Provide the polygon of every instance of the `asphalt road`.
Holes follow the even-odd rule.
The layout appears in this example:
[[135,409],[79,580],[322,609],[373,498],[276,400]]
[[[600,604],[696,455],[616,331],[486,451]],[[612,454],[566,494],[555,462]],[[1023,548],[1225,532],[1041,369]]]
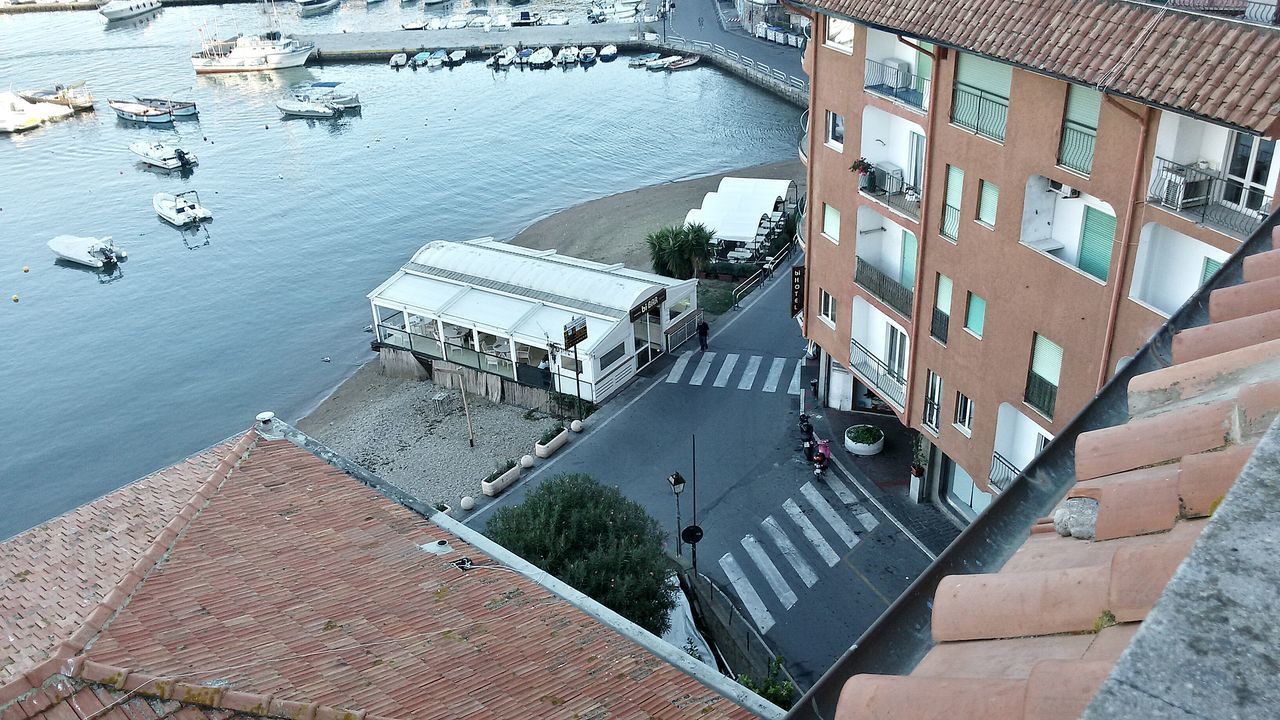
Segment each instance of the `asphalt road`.
[[564,472],[583,472],[618,488],[647,509],[675,537],[675,503],[667,477],[677,470],[689,481],[681,500],[684,525],[692,523],[693,437],[697,443],[697,520],[707,534],[698,547],[698,569],[722,587],[786,661],[787,668],[801,685],[808,687],[840,656],[927,564],[931,557],[876,507],[858,487],[871,485],[834,467],[819,481],[798,451],[798,374],[804,344],[797,324],[786,314],[790,287],[783,272],[739,310],[728,313],[714,325],[708,355],[686,346],[683,361],[668,361],[612,401],[583,436],[498,500],[478,510],[467,522],[480,528],[494,507],[517,503],[541,480]]
[[[743,31],[727,31],[720,26],[716,9],[716,0],[676,0],[676,10],[667,20],[667,33],[688,39],[714,43],[768,65],[799,78],[808,79],[801,66],[801,52],[799,48],[791,47],[756,38]],[[649,0],[650,12],[656,12],[657,0]],[[662,29],[661,22],[653,24],[660,34]],[[703,21],[700,27],[698,22],[700,17]]]

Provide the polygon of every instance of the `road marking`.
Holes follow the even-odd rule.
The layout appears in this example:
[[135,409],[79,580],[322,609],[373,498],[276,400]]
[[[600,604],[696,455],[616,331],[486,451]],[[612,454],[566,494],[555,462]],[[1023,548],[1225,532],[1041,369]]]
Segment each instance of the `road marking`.
[[788,394],[793,395],[800,395],[800,390],[801,371],[803,363],[803,360],[797,360],[791,380],[788,389]]
[[778,547],[784,557],[800,577],[807,587],[812,587],[818,579],[813,569],[801,555],[796,547],[790,540],[777,522],[772,516],[767,516],[761,524],[764,529]]
[[800,527],[801,531],[830,567],[834,567],[839,561],[839,557],[800,508],[792,499],[788,498],[783,504],[783,508],[796,524]]
[[784,358],[774,358],[772,363],[762,390],[770,393],[775,392],[779,383],[786,361]]
[[678,383],[684,372],[692,356],[692,353],[681,353],[672,368],[666,380],[667,383]]
[[739,358],[738,354],[729,353],[725,356],[725,360],[713,383],[713,387],[724,387],[727,383],[732,372]]
[[705,378],[716,355],[716,352],[705,352],[700,360],[698,365],[688,384],[696,386],[701,385]]
[[937,555],[932,552],[874,497],[840,461],[837,457],[832,456],[832,461],[837,468],[892,522],[932,561],[937,559]]
[[857,536],[812,484],[807,482],[801,488],[801,492],[815,509],[851,549],[860,541]]
[[741,601],[762,634],[766,633],[774,624],[774,620],[764,605],[763,601],[745,576],[731,553],[727,553],[718,561],[729,581],[738,594]]
[[797,601],[797,597],[770,559],[762,546],[751,534],[747,534],[740,541],[743,547],[751,558],[779,599],[785,609],[790,609]]
[[842,502],[852,510],[860,523],[867,531],[873,530],[878,526],[879,522],[862,504],[848,487],[841,481],[833,476],[828,476],[825,480]]
[[762,361],[762,356],[752,356],[749,360],[743,374],[737,387],[741,390],[749,390],[754,383],[756,375]]

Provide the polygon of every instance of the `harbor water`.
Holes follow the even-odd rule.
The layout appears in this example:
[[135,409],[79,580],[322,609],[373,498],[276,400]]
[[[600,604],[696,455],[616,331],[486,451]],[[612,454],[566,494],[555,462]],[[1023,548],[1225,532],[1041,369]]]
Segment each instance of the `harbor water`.
[[[371,356],[367,294],[429,239],[509,238],[537,218],[585,201],[638,187],[794,157],[797,112],[791,105],[708,67],[665,74],[628,69],[624,61],[568,70],[492,72],[477,61],[452,70],[393,71],[382,65],[332,65],[281,72],[196,78],[188,61],[200,25],[213,18],[252,32],[263,20],[253,5],[168,8],[153,17],[112,28],[88,12],[0,16],[0,83],[16,89],[86,79],[99,110],[17,136],[0,137],[0,430],[0,539],[12,535],[245,429],[262,409],[296,420]],[[363,112],[334,121],[282,120],[273,103],[294,83],[341,80],[361,96]],[[110,276],[55,262],[45,243],[57,234],[112,236],[130,257]],[[155,128],[118,121],[104,100],[135,95],[173,95],[199,103],[200,119]],[[286,33],[395,28],[409,7],[387,2],[300,21],[285,17]],[[153,193],[195,190],[215,217],[203,230],[184,232],[163,223],[151,209]],[[146,171],[126,147],[138,139],[177,143],[200,158],[189,178]]]

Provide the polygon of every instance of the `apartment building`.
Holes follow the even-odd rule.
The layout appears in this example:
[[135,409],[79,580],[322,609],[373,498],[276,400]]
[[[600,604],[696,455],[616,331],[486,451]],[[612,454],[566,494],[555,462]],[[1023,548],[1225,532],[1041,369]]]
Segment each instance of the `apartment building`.
[[1215,3],[1218,13],[1125,1],[901,0],[814,0],[796,6],[812,15],[812,37],[803,59],[813,87],[799,152],[808,165],[809,197],[801,228],[806,254],[804,332],[821,350],[820,392],[829,407],[890,413],[933,443],[925,487],[930,497],[969,519],[977,515],[1097,392],[1113,374],[1277,207],[1276,141],[1280,127],[1280,20],[1274,0]]

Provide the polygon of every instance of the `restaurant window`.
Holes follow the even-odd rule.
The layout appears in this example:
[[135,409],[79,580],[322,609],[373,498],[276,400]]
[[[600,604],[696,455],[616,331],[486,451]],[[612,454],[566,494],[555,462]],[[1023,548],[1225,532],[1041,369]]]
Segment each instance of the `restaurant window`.
[[624,356],[626,351],[625,343],[621,343],[598,358],[600,365],[602,371],[612,366]]

